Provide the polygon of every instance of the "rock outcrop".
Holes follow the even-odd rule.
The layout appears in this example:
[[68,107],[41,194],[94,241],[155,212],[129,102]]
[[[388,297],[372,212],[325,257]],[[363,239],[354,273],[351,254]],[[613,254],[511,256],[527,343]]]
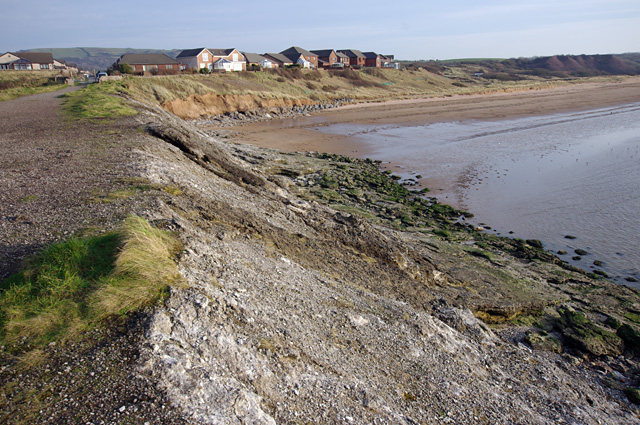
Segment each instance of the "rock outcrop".
[[141,351],[141,373],[151,375],[189,422],[216,424],[334,423],[522,423],[637,423],[638,417],[626,407],[622,393],[610,388],[575,357],[534,350],[514,339],[499,337],[464,306],[456,306],[452,288],[446,292],[447,278],[438,271],[437,256],[420,257],[412,247],[425,239],[374,225],[347,213],[341,213],[313,201],[300,200],[285,179],[265,177],[254,163],[240,161],[229,147],[208,138],[184,122],[178,130],[168,130],[174,119],[151,109],[146,115],[149,131],[156,138],[142,154],[139,166],[153,183],[182,187],[184,194],[159,205],[148,217],[159,223],[171,222],[186,247],[178,263],[187,283],[184,288],[173,288],[164,305],[153,313]]

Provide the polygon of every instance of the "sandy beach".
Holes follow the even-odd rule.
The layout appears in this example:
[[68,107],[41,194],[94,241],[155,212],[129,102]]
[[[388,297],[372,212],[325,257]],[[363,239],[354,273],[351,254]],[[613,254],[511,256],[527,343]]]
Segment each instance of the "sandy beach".
[[506,93],[455,96],[444,98],[415,99],[350,105],[321,112],[313,116],[261,122],[234,127],[234,141],[289,151],[321,151],[354,156],[367,156],[366,148],[347,136],[326,134],[318,130],[318,127],[341,123],[382,125],[389,124],[408,126],[439,122],[470,120],[489,120],[551,114],[561,112],[587,110],[640,101],[640,78],[634,77],[612,82],[591,82],[538,90],[518,91]]

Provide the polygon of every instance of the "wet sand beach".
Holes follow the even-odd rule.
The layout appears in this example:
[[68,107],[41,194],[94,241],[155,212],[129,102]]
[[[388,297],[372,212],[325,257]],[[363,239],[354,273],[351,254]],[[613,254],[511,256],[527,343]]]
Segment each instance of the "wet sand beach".
[[[525,239],[541,239],[548,249],[571,252],[579,248],[593,253],[583,258],[565,258],[585,270],[594,269],[594,260],[619,283],[629,276],[640,277],[639,260],[634,248],[638,236],[633,223],[637,207],[637,160],[640,138],[637,122],[640,109],[640,78],[627,78],[618,82],[578,84],[551,89],[488,95],[461,96],[442,99],[420,99],[372,104],[350,105],[305,117],[256,123],[235,128],[237,141],[289,151],[319,151],[382,160],[383,166],[403,178],[416,180],[421,188],[426,187],[442,202],[475,214],[475,222],[498,233]],[[563,237],[569,233],[579,239],[573,242]]]
[[260,122],[235,127],[235,141],[289,151],[322,151],[346,155],[365,157],[367,153],[366,146],[354,140],[347,135],[325,134],[317,128],[334,124],[358,124],[411,126],[431,123],[470,120],[491,120],[550,114],[561,112],[586,110],[640,101],[640,78],[634,77],[608,82],[593,82],[569,85],[547,89],[480,95],[463,95],[443,98],[414,99],[349,105],[321,112],[313,116]]

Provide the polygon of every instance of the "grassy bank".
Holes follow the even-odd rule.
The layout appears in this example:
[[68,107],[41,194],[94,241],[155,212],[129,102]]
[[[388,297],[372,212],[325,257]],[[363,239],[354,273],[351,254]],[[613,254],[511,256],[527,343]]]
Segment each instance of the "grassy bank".
[[180,245],[167,233],[154,228],[146,221],[138,217],[131,217],[124,222],[120,232],[85,238],[72,238],[65,242],[51,246],[32,259],[21,272],[0,283],[0,345],[40,347],[52,341],[68,339],[110,317],[128,314],[156,301],[168,285],[177,281],[178,273],[172,258]]
[[394,99],[421,97],[443,97],[463,94],[486,93],[540,88],[569,83],[567,80],[532,77],[517,81],[501,81],[493,79],[473,78],[465,72],[447,76],[436,74],[421,68],[412,70],[374,69],[352,70],[315,70],[283,69],[248,72],[219,73],[207,75],[191,75],[142,77],[128,77],[121,81],[114,81],[101,84],[106,89],[126,94],[138,100],[161,105],[180,99],[195,95],[201,96],[213,93],[221,96],[247,94],[266,99],[296,99],[322,102],[340,99],[351,99],[357,101],[380,101]]
[[60,73],[56,71],[2,71],[0,74],[0,101],[8,100],[24,96],[55,91],[66,87],[64,79],[56,81],[55,78]]

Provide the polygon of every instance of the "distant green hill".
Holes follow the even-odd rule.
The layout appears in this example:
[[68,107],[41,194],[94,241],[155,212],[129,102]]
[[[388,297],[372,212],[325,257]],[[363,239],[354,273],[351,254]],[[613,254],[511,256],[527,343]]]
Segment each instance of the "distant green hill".
[[181,49],[170,50],[150,49],[116,48],[84,47],[75,47],[73,48],[41,48],[22,50],[26,52],[51,52],[55,59],[61,59],[68,63],[75,64],[81,69],[92,70],[105,70],[115,62],[121,55],[129,53],[163,53],[174,58],[181,52]]

